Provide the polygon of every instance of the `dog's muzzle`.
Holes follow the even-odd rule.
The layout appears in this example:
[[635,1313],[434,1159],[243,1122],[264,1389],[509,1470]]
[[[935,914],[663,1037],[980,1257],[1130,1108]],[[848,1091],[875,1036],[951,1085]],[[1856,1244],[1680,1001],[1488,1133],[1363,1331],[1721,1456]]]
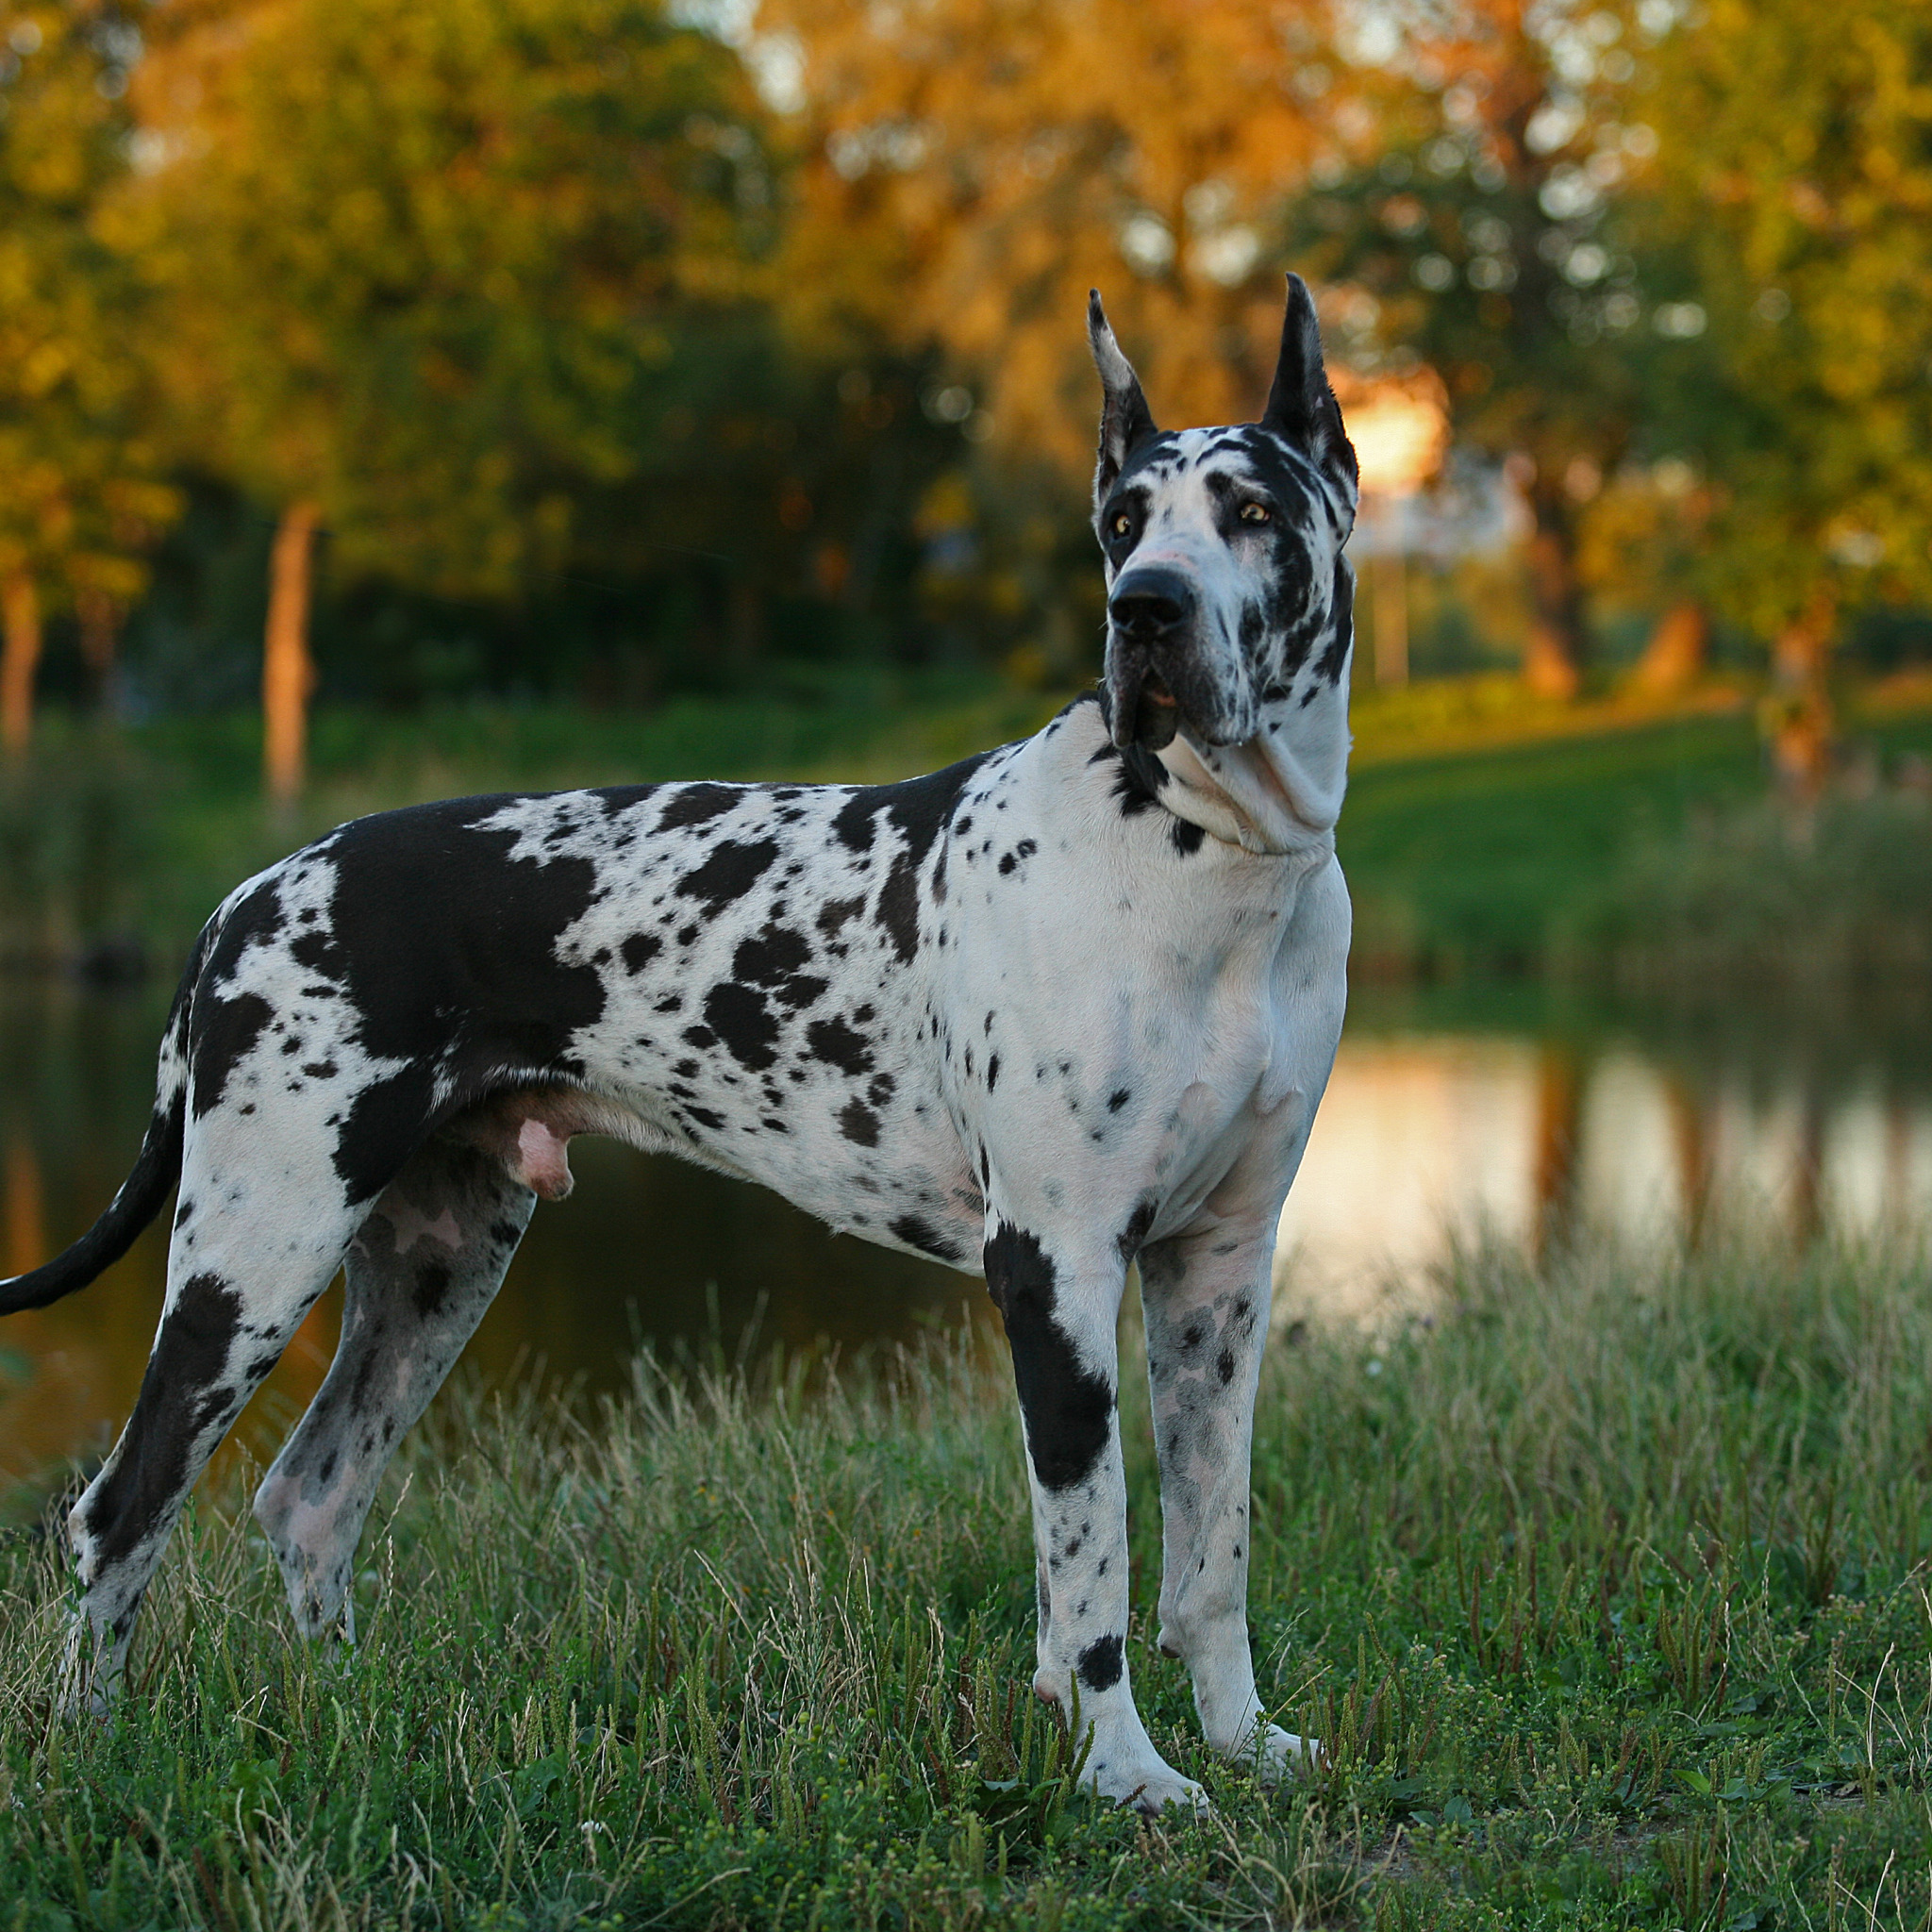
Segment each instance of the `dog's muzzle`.
[[1108,606],[1113,642],[1107,660],[1112,739],[1123,750],[1135,742],[1157,751],[1173,741],[1180,721],[1181,701],[1174,686],[1184,681],[1187,646],[1197,617],[1198,601],[1191,582],[1178,571],[1150,565],[1125,573],[1116,583]]

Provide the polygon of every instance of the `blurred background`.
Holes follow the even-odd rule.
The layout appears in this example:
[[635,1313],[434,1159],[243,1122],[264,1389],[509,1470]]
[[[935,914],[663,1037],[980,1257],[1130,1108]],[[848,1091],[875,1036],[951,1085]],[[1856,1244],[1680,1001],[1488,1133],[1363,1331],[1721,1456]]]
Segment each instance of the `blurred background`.
[[[1447,1241],[1688,1241],[1727,1217],[1814,1238],[1877,1240],[1922,1223],[1932,1174],[1932,25],[1920,0],[176,0],[0,4],[0,1269],[34,1266],[99,1212],[139,1144],[166,995],[200,920],[234,881],[343,816],[449,792],[689,775],[894,777],[1031,729],[1098,671],[1103,601],[1086,506],[1097,402],[1082,311],[1097,285],[1163,424],[1251,419],[1267,389],[1287,267],[1311,279],[1363,472],[1354,781],[1339,841],[1358,905],[1350,1032],[1282,1237],[1281,1307],[1424,1299]],[[731,1183],[591,1148],[576,1199],[541,1216],[475,1355],[606,1379],[636,1337],[875,1343],[982,1305],[973,1283],[841,1240]],[[158,1303],[162,1249],[157,1237],[88,1298],[10,1322],[0,1341],[0,1483],[102,1444],[134,1394]],[[336,1316],[321,1307],[268,1398],[287,1406],[320,1377]]]

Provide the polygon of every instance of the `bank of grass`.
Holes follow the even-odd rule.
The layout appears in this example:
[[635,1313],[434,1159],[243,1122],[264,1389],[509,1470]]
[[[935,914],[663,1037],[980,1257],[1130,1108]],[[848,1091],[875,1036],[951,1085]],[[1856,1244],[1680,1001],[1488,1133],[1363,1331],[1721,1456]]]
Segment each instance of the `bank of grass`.
[[1214,1792],[1212,1817],[1145,1824],[1078,1797],[1058,1736],[1027,1694],[1032,1592],[1018,1439],[1002,1374],[944,1344],[875,1376],[639,1373],[633,1391],[590,1418],[536,1398],[446,1404],[391,1477],[362,1555],[360,1648],[347,1657],[300,1646],[235,1495],[206,1500],[179,1536],[146,1607],[130,1692],[112,1728],[53,1723],[47,1703],[63,1584],[52,1544],[17,1534],[0,1558],[0,1924],[15,1927],[619,1926],[742,1927],[1920,1927],[1932,1910],[1932,1293],[1922,1257],[1733,1252],[1646,1261],[1587,1251],[1533,1269],[1499,1254],[1459,1259],[1426,1323],[1302,1332],[1273,1349],[1257,1423],[1253,1603],[1262,1693],[1285,1723],[1325,1740],[1328,1767],[1277,1794],[1204,1758],[1180,1673],[1151,1649],[1158,1529],[1143,1397],[1127,1378],[1136,1608],[1129,1664],[1156,1740]]
[[293,813],[270,813],[261,802],[259,720],[250,714],[166,719],[115,727],[54,712],[42,718],[34,753],[0,774],[0,965],[61,965],[108,939],[137,943],[169,973],[218,900],[239,880],[343,819],[430,799],[473,793],[711,776],[728,779],[833,776],[870,782],[925,771],[1038,728],[1062,700],[1022,690],[977,670],[804,667],[787,668],[755,695],[675,699],[643,713],[491,701],[404,714],[324,708],[314,720],[308,789]]
[[[1362,978],[1457,981],[1498,973],[1584,970],[1621,948],[1638,979],[1664,980],[1702,941],[1657,925],[1652,907],[1678,908],[1688,928],[1714,912],[1750,971],[1752,951],[1832,930],[1879,946],[1878,964],[1920,953],[1920,908],[1932,904],[1932,841],[1892,841],[1883,891],[1872,891],[1857,858],[1890,837],[1882,800],[1813,864],[1796,891],[1777,842],[1755,832],[1768,783],[1750,706],[1740,691],[1718,687],[1674,705],[1608,696],[1574,707],[1534,703],[1508,678],[1488,676],[1357,694],[1355,761],[1338,842],[1357,905],[1356,974]],[[325,827],[364,812],[458,793],[691,777],[884,780],[922,772],[1038,728],[1067,694],[1025,691],[974,669],[791,668],[754,696],[680,699],[645,713],[498,704],[451,706],[408,715],[323,710],[315,722],[312,786],[296,814],[272,816],[259,800],[258,724],[250,716],[162,720],[113,732],[58,715],[47,718],[36,757],[0,776],[0,963],[61,963],[125,935],[168,974],[220,896],[239,880]],[[1932,679],[1847,693],[1846,723],[1884,775],[1907,753],[1932,759]],[[1654,888],[1680,871],[1712,882],[1702,894]],[[1875,912],[1830,908],[1848,883]],[[1879,932],[1911,908],[1910,932]]]

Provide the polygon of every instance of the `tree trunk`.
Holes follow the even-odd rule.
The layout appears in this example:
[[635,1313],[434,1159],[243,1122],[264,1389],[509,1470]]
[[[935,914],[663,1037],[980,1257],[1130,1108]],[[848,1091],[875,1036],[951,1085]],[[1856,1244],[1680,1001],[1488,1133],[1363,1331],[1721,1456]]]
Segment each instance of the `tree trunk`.
[[1578,1189],[1577,1156],[1580,1142],[1584,1087],[1583,1070],[1574,1050],[1559,1042],[1545,1042],[1539,1057],[1537,1104],[1532,1178],[1535,1221],[1531,1230],[1531,1252],[1541,1259],[1574,1230]]
[[96,704],[103,714],[111,715],[115,708],[118,613],[112,599],[95,591],[84,591],[77,599],[80,651],[92,683]]
[[1822,591],[1779,633],[1774,643],[1772,688],[1766,701],[1766,724],[1776,782],[1787,795],[1802,805],[1816,802],[1828,776],[1836,722],[1825,679],[1836,618],[1835,599]]
[[1407,561],[1400,548],[1391,547],[1379,552],[1369,560],[1372,594],[1371,603],[1374,626],[1374,672],[1375,685],[1386,688],[1406,687],[1409,681]]
[[1582,593],[1576,568],[1574,524],[1570,505],[1554,479],[1546,486],[1540,480],[1528,498],[1535,521],[1528,555],[1532,614],[1524,671],[1525,684],[1534,695],[1564,701],[1574,699],[1580,687],[1585,642]]
[[9,758],[19,758],[27,751],[32,733],[34,681],[42,642],[37,590],[31,577],[23,574],[8,577],[0,588],[0,746]]
[[320,511],[314,503],[299,502],[286,508],[277,528],[271,560],[271,591],[265,639],[263,686],[265,789],[272,803],[282,811],[291,808],[306,784],[307,708],[315,681],[308,642],[311,555]]
[[1696,682],[1706,667],[1710,629],[1708,612],[1700,601],[1686,596],[1672,604],[1660,617],[1633,673],[1632,685],[1639,691],[1658,695],[1670,695],[1681,692]]

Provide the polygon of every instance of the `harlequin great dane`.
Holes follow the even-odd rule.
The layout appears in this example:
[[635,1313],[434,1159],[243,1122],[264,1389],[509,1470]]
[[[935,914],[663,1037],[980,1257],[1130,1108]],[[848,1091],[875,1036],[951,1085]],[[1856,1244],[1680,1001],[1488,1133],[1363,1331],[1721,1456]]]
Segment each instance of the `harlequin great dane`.
[[1030,1471],[1038,1585],[1037,1692],[1091,1727],[1085,1774],[1101,1794],[1153,1811],[1201,1791],[1159,1757],[1134,1706],[1126,1659],[1128,1567],[1114,1334],[1128,1264],[1140,1263],[1165,1525],[1159,1646],[1188,1662],[1208,1742],[1278,1775],[1307,1748],[1262,1717],[1245,1624],[1252,1409],[1269,1315],[1274,1227],[1337,1048],[1351,913],[1332,842],[1344,781],[1356,466],[1324,371],[1308,291],[1291,276],[1278,366],[1258,424],[1161,434],[1094,295],[1089,329],[1105,392],[1093,504],[1110,596],[1104,682],[1031,738],[909,782],[870,788],[692,783],[456,800],[350,822],[236,889],[206,926],[167,1023],[155,1109],[135,1168],[93,1229],[46,1267],[0,1284],[0,1312],[44,1305],[93,1279],[178,1189],[164,1311],[131,1420],[68,1521],[80,1585],[69,1691],[98,1705],[123,1668],[140,1601],[189,1488],[339,1266],[347,1267],[342,1340],[326,1379],[254,1501],[303,1631],[352,1635],[352,1558],[381,1473],[493,1297],[537,1199],[569,1191],[568,1139],[597,1132],[763,1182],[837,1227],[984,1274],[1009,1340]]

